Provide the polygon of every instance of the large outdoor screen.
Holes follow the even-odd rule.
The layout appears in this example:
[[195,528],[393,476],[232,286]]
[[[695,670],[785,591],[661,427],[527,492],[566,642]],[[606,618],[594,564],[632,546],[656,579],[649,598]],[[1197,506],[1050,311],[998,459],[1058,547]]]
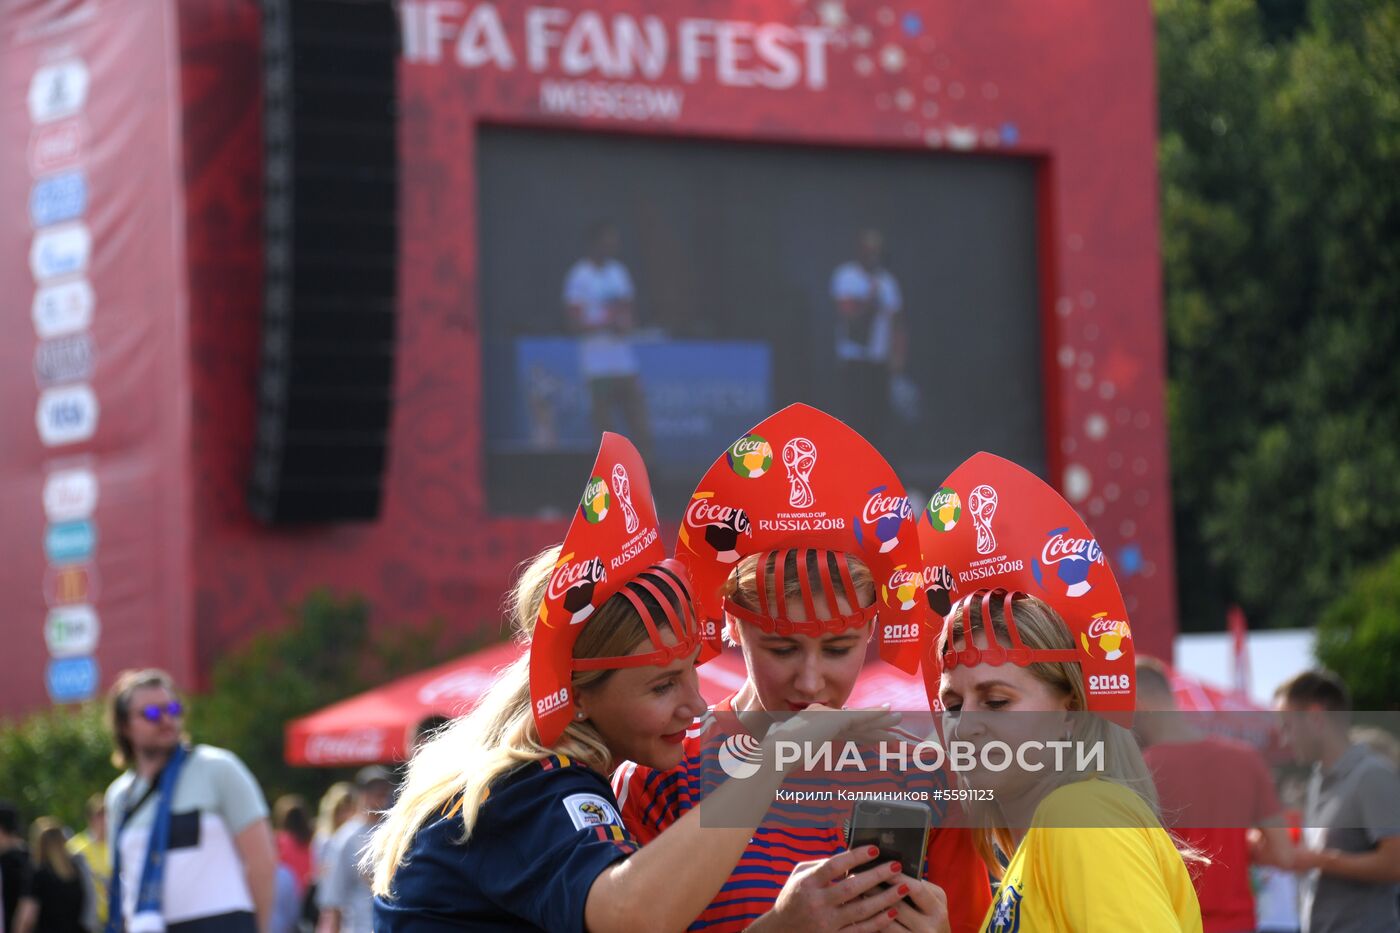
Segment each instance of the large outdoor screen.
[[782,405],[805,400],[845,419],[881,447],[912,492],[928,493],[952,468],[976,450],[990,450],[1044,474],[1046,461],[1034,161],[1021,158],[648,138],[484,126],[479,130],[477,190],[487,496],[495,514],[557,517],[572,510],[604,429],[621,431],[638,443],[648,464],[661,513],[676,516],[704,469],[746,428]]

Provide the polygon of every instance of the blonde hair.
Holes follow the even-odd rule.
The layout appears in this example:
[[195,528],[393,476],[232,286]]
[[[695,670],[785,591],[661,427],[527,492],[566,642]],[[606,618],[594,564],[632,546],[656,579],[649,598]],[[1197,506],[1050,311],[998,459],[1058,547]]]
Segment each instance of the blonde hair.
[[[854,602],[851,594],[846,592],[843,581],[835,566],[835,551],[820,549],[794,549],[788,551],[783,568],[783,600],[802,600],[801,580],[797,571],[798,554],[806,550],[808,579],[818,579],[817,560],[826,559],[832,583],[838,599],[847,602],[846,608],[828,607],[828,613],[851,612],[875,602],[875,587],[873,577],[865,563],[853,554],[845,555],[856,592]],[[771,604],[777,591],[777,550],[749,555],[741,559],[725,585],[725,595],[750,611],[767,615],[773,614],[774,606],[760,606],[758,591],[758,575],[761,561],[766,592]],[[723,637],[727,645],[734,646],[738,644],[732,620],[726,620]]]
[[[1134,792],[1160,822],[1160,812],[1154,779],[1131,732],[1098,716],[1075,716],[1071,740],[1088,745],[1101,743],[1104,750],[1103,768],[1092,775],[1116,783]],[[1025,647],[1035,650],[1075,649],[1069,628],[1053,607],[1032,595],[1015,599],[1012,608],[1017,633]],[[1034,662],[1023,668],[1059,696],[1069,699],[1069,710],[1083,712],[1089,709],[1082,665],[1074,662]],[[1001,866],[993,849],[994,844],[1010,857],[1015,848],[1011,830],[1001,826],[975,825],[972,831],[975,848],[994,876],[1000,876]],[[952,609],[950,635],[946,640],[940,637],[937,654],[941,656],[947,644],[964,645],[967,605],[965,600]],[[1004,646],[1011,644],[1002,600],[993,599],[990,604],[991,626],[998,642]],[[1090,773],[1067,769],[1053,772],[1052,780],[1057,788],[1088,778]],[[967,808],[974,824],[987,824],[990,811],[971,803]]]
[[36,867],[47,868],[63,881],[69,881],[77,876],[77,868],[72,857],[67,850],[64,832],[59,822],[47,816],[35,820],[31,828],[30,837],[31,858]]
[[[373,894],[389,898],[394,874],[404,862],[415,834],[435,814],[459,813],[464,829],[459,842],[467,842],[492,783],[518,766],[557,754],[571,757],[605,775],[612,770],[612,756],[603,738],[589,721],[571,721],[560,740],[550,748],[542,744],[531,710],[528,651],[503,670],[472,710],[438,731],[414,753],[399,797],[375,831],[362,862],[371,873]],[[574,658],[625,657],[651,636],[631,603],[619,593],[605,602],[586,623],[573,650]],[[506,605],[518,642],[528,644],[561,549],[554,545],[525,564]],[[613,675],[612,669],[574,673],[572,683],[576,692],[597,688]],[[644,603],[652,607],[651,596],[642,595]]]
[[331,785],[322,796],[319,802],[315,830],[315,834],[328,839],[353,813],[356,802],[356,793],[353,783],[342,781]]

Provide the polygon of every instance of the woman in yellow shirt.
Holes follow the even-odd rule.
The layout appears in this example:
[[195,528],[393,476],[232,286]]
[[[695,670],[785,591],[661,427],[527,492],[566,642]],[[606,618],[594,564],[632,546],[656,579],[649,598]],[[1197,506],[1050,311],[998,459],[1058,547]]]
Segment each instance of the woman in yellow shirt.
[[[1117,585],[1091,532],[1068,504],[1035,476],[1003,459],[980,452],[953,472],[935,497],[941,508],[920,518],[927,579],[977,582],[979,588],[951,604],[924,668],[931,708],[942,712],[945,741],[968,744],[979,766],[960,774],[965,786],[981,798],[967,807],[984,861],[1000,879],[997,896],[983,924],[983,933],[1029,933],[1136,930],[1201,932],[1200,909],[1182,855],[1160,823],[1152,777],[1128,728],[1134,695],[1133,638]],[[949,494],[960,505],[956,519],[948,509]],[[1013,753],[1008,767],[998,767],[1007,759],[997,742]],[[994,849],[1010,860],[1003,870]]]

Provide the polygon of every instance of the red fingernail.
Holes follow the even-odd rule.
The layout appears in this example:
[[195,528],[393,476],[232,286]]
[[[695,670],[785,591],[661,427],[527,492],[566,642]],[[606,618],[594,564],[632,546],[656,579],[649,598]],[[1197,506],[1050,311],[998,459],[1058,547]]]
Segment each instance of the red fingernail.
[[898,910],[891,908],[887,913],[888,917],[895,920],[898,916]]
[[892,862],[889,864],[889,868],[892,873],[896,874],[900,872],[902,867],[900,863],[896,862]]
[[910,892],[910,888],[907,884],[903,884],[898,888],[897,893],[902,896],[906,895]]
[[878,847],[872,846],[867,849],[869,856],[874,857],[878,856],[879,852]]

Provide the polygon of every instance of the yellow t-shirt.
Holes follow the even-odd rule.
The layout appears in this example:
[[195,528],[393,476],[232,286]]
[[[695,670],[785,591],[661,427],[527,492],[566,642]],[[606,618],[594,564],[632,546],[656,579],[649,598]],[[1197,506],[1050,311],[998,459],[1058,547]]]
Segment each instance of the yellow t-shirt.
[[1037,806],[1029,829],[1011,859],[982,928],[983,933],[1091,933],[1098,931],[1176,931],[1202,933],[1202,920],[1198,901],[1185,865],[1169,837],[1140,798],[1121,784],[1092,778],[1056,789]]
[[110,851],[105,841],[100,843],[96,841],[86,831],[76,835],[69,840],[67,845],[70,852],[75,855],[82,855],[88,864],[96,897],[95,912],[99,923],[105,924],[107,920],[108,906],[108,887],[110,879],[111,861]]

